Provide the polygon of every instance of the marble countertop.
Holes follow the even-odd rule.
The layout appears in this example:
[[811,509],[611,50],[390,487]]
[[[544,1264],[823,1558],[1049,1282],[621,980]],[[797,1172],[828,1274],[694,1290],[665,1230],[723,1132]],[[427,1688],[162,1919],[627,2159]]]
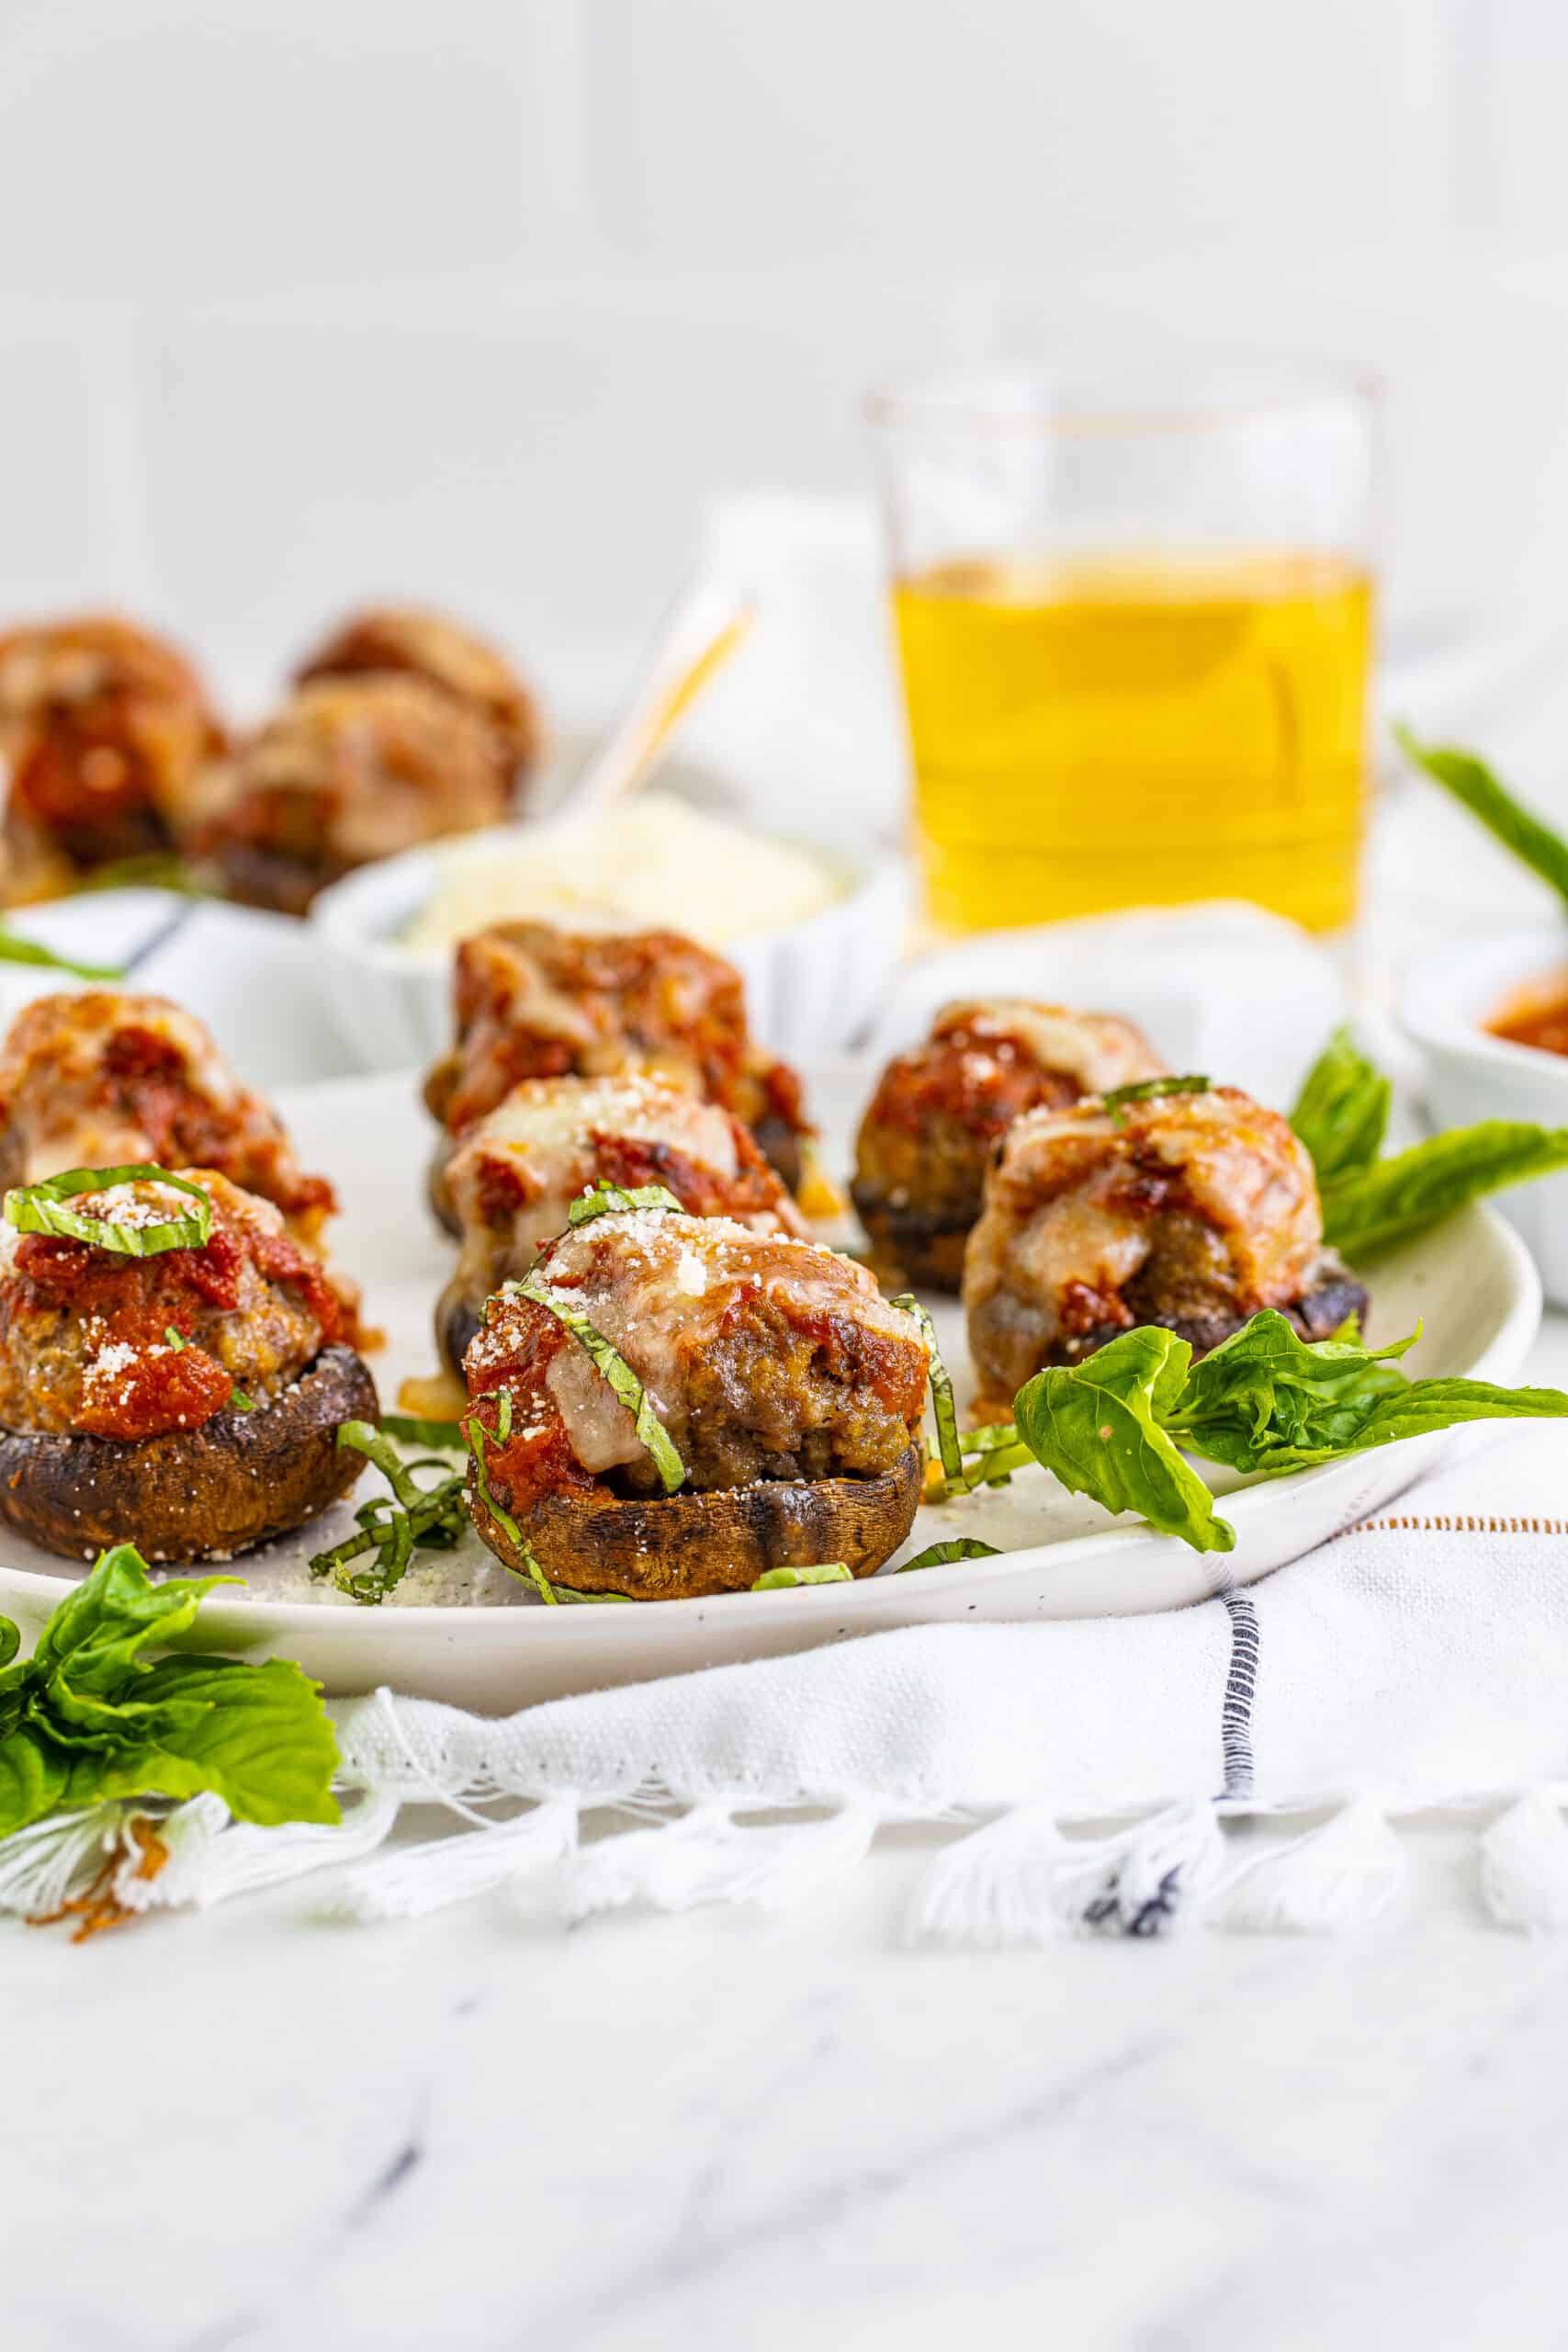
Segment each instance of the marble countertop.
[[[0,2165],[6,2352],[219,2352],[231,2346],[656,2352],[946,2348],[957,2333],[1009,2346],[1053,2335],[1077,2352],[1181,2352],[1195,2347],[1561,2346],[1559,2122],[1568,2098],[1568,2000],[1560,1940],[1530,1941],[1487,1925],[1474,1895],[1474,1835],[1440,1822],[1405,1831],[1412,1884],[1397,1910],[1343,1940],[1190,1932],[1156,1944],[1067,1942],[1038,1952],[958,1955],[902,1948],[899,1923],[911,1876],[942,1832],[892,1832],[849,1881],[781,1917],[611,1915],[573,1931],[485,1902],[383,1930],[322,1925],[300,1885],[201,1915],[164,1916],[74,1949],[60,1934],[0,1921],[6,2140]],[[1568,1381],[1568,1317],[1551,1318],[1527,1376]]]
[[21,2352],[214,2352],[231,2346],[570,2347],[576,2352],[947,2346],[952,2339],[1170,2352],[1184,2346],[1560,2346],[1558,2130],[1568,2086],[1568,2009],[1561,1946],[1498,1934],[1465,1917],[1460,1839],[1417,1838],[1417,1898],[1396,1917],[1345,1942],[1214,1936],[976,1957],[901,1952],[895,1939],[911,1854],[890,1840],[842,1892],[781,1918],[617,1917],[572,1934],[477,1907],[383,1933],[300,1924],[298,1894],[134,1929],[80,1950],[19,1927],[0,1931],[5,1985],[6,2343]]
[[[0,2052],[8,2125],[0,2159],[5,2352],[222,2352],[225,2346],[602,2352],[833,2352],[1057,2342],[1072,2352],[1321,2352],[1321,2347],[1562,2346],[1560,2135],[1568,2096],[1568,2001],[1562,1946],[1492,1928],[1474,1900],[1474,1837],[1438,1822],[1409,1832],[1411,1890],[1382,1922],[1344,1940],[1193,1932],[1160,1943],[1065,1944],[1039,1952],[963,1956],[900,1949],[898,1921],[914,1867],[941,1832],[894,1832],[840,1887],[783,1917],[614,1915],[572,1932],[485,1902],[382,1931],[320,1925],[298,1885],[202,1916],[163,1917],[76,1950],[55,1932],[0,1922]],[[1526,1376],[1568,1382],[1568,1318],[1551,1320]]]

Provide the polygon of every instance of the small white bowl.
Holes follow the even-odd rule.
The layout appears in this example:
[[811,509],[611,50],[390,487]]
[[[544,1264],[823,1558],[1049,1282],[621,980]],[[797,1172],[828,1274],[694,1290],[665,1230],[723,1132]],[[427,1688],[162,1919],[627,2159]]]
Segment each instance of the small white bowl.
[[[367,1069],[396,1069],[433,1059],[451,1045],[451,951],[409,948],[398,936],[430,896],[445,858],[482,854],[487,841],[509,854],[558,821],[547,819],[533,825],[497,827],[413,850],[363,866],[317,896],[309,918],[321,946],[328,998],[342,1033]],[[740,972],[746,983],[751,1029],[771,1049],[791,1059],[807,1061],[844,1048],[878,1009],[902,956],[913,888],[908,861],[889,853],[852,854],[826,846],[820,853],[847,876],[846,894],[818,914],[795,924],[725,944],[721,952]],[[693,907],[692,929],[701,934],[700,909]]]
[[[1498,1039],[1483,1026],[1521,992],[1568,966],[1568,923],[1517,930],[1505,937],[1450,946],[1419,960],[1406,974],[1400,1002],[1400,1023],[1424,1057],[1427,1102],[1439,1129],[1495,1118],[1568,1127],[1568,1057]],[[1540,1271],[1547,1297],[1555,1305],[1568,1307],[1568,1170],[1506,1192],[1495,1204],[1524,1238]]]

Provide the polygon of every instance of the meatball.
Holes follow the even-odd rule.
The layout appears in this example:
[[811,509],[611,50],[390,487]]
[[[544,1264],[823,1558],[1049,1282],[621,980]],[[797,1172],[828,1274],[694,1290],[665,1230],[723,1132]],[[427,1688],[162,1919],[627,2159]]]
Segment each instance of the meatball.
[[1366,1296],[1323,1242],[1321,1212],[1312,1161],[1285,1120],[1233,1088],[1130,1102],[1109,1111],[1095,1098],[1066,1109],[1028,1112],[1010,1128],[987,1182],[984,1212],[969,1238],[962,1288],[983,1408],[1005,1408],[1019,1387],[1043,1365],[1075,1361],[1135,1324],[1165,1325],[1206,1352],[1262,1307],[1279,1307],[1308,1339],[1326,1337]]
[[[55,1553],[79,1558],[130,1539],[152,1561],[227,1557],[300,1525],[353,1487],[364,1459],[336,1446],[338,1425],[378,1414],[374,1381],[345,1339],[342,1306],[319,1261],[287,1235],[278,1208],[233,1186],[220,1172],[198,1168],[170,1172],[200,1188],[211,1210],[206,1240],[138,1255],[110,1242],[25,1232],[0,1223],[0,1520]],[[73,1207],[112,1227],[147,1227],[192,1215],[192,1195],[162,1176],[119,1182],[73,1199]]]
[[[919,1436],[929,1363],[925,1344],[913,1319],[883,1303],[867,1271],[819,1245],[780,1236],[759,1236],[733,1220],[645,1211],[602,1216],[563,1235],[542,1255],[540,1272],[627,1361],[685,1464],[689,1486],[699,1492],[744,1487],[754,1481],[874,1477],[893,1468]],[[488,1445],[491,1487],[519,1510],[544,1492],[580,1490],[599,1482],[624,1495],[657,1495],[660,1481],[632,1419],[581,1347],[547,1308],[509,1290],[495,1299],[465,1362],[471,1396],[485,1401],[502,1391],[512,1397],[509,1439]]]
[[[213,1207],[208,1242],[141,1257],[0,1224],[0,1424],[12,1430],[77,1432],[130,1441],[200,1427],[228,1407],[238,1388],[252,1408],[282,1394],[323,1350],[344,1338],[342,1306],[317,1260],[288,1238],[276,1207],[242,1191],[215,1170],[173,1170],[202,1187]],[[190,1195],[149,1179],[73,1199],[76,1211],[126,1224],[152,1224],[190,1214]]]
[[745,1128],[729,1114],[667,1079],[632,1074],[606,1079],[559,1078],[523,1080],[491,1114],[470,1127],[452,1159],[446,1179],[460,1228],[461,1252],[437,1310],[435,1336],[449,1371],[457,1373],[487,1301],[506,1279],[523,1274],[544,1246],[567,1227],[570,1204],[587,1187],[602,1180],[627,1189],[660,1184],[694,1216],[728,1216],[757,1232],[805,1235],[805,1222]]
[[169,1168],[193,1163],[219,1170],[234,1184],[276,1204],[299,1242],[314,1249],[336,1202],[329,1182],[301,1170],[287,1132],[269,1105],[238,1083],[202,1023],[167,1000],[152,995],[94,990],[39,997],[18,1015],[0,1049],[0,1185],[28,1184],[70,1168],[149,1163]]
[[303,913],[320,889],[361,865],[437,838],[501,822],[509,812],[509,774],[489,718],[418,675],[386,673],[319,680],[304,686],[231,758],[205,773],[187,831],[190,854],[212,869],[231,897],[286,912]]
[[[799,1082],[793,1071],[766,1055],[750,1037],[742,981],[731,965],[678,933],[665,931],[573,933],[536,921],[490,927],[460,944],[455,962],[456,1044],[426,1079],[425,1102],[450,1138],[461,1136],[525,1079],[572,1076],[597,1078],[640,1070],[666,1078],[730,1112],[746,1125],[786,1183],[798,1183],[806,1127]],[[452,1221],[443,1171],[452,1146],[447,1139],[440,1146],[434,1191],[439,1215]]]
[[68,891],[85,875],[107,864],[166,853],[175,844],[197,770],[223,743],[223,732],[198,674],[176,650],[128,622],[113,617],[90,617],[17,628],[0,636],[0,752],[10,774],[5,824],[6,903],[16,904]]
[[295,681],[301,685],[323,678],[391,673],[414,674],[483,717],[492,728],[509,783],[513,783],[534,764],[541,750],[542,728],[535,698],[501,652],[487,640],[441,615],[414,608],[378,608],[345,619],[298,668]]
[[998,1141],[1017,1116],[1038,1107],[1056,1108],[1163,1072],[1164,1065],[1134,1025],[1122,1018],[1005,998],[951,1002],[938,1012],[926,1043],[889,1062],[862,1121],[852,1193],[873,1248],[875,1269],[889,1289],[916,1285],[957,1292],[961,1284],[964,1243],[981,1210],[985,1174]]

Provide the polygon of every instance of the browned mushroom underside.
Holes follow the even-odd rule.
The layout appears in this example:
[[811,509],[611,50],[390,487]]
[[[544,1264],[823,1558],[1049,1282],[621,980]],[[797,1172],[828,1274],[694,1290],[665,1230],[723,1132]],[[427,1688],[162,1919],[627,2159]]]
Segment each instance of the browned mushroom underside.
[[[912,1527],[924,1483],[924,1453],[912,1443],[890,1470],[876,1477],[798,1481],[758,1481],[741,1487],[640,1500],[623,1500],[606,1492],[588,1498],[544,1497],[514,1522],[549,1579],[578,1590],[622,1593],[639,1600],[698,1597],[749,1589],[768,1568],[842,1561],[856,1577],[869,1575],[897,1550]],[[486,1544],[509,1567],[524,1570],[519,1549],[470,1480],[470,1497],[476,1526]]]
[[39,1546],[62,1556],[89,1558],[114,1543],[132,1542],[151,1562],[221,1558],[253,1548],[305,1522],[350,1491],[364,1466],[363,1455],[335,1446],[335,1430],[344,1419],[377,1419],[379,1408],[373,1378],[359,1355],[344,1346],[324,1349],[299,1377],[269,1404],[220,1413],[200,1428],[134,1442],[84,1435],[0,1430],[0,1518]]

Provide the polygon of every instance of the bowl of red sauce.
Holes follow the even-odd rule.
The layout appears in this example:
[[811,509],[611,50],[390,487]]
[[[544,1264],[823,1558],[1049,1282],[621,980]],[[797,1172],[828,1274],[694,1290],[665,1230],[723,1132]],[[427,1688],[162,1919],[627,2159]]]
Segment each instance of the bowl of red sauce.
[[[1402,1025],[1423,1057],[1427,1111],[1437,1130],[1489,1119],[1525,1121],[1568,1129],[1568,925],[1559,923],[1518,929],[1505,937],[1451,945],[1418,960],[1406,975],[1399,1006]],[[1537,1261],[1547,1295],[1556,1306],[1568,1306],[1568,1170],[1504,1193],[1496,1204],[1522,1235]]]

